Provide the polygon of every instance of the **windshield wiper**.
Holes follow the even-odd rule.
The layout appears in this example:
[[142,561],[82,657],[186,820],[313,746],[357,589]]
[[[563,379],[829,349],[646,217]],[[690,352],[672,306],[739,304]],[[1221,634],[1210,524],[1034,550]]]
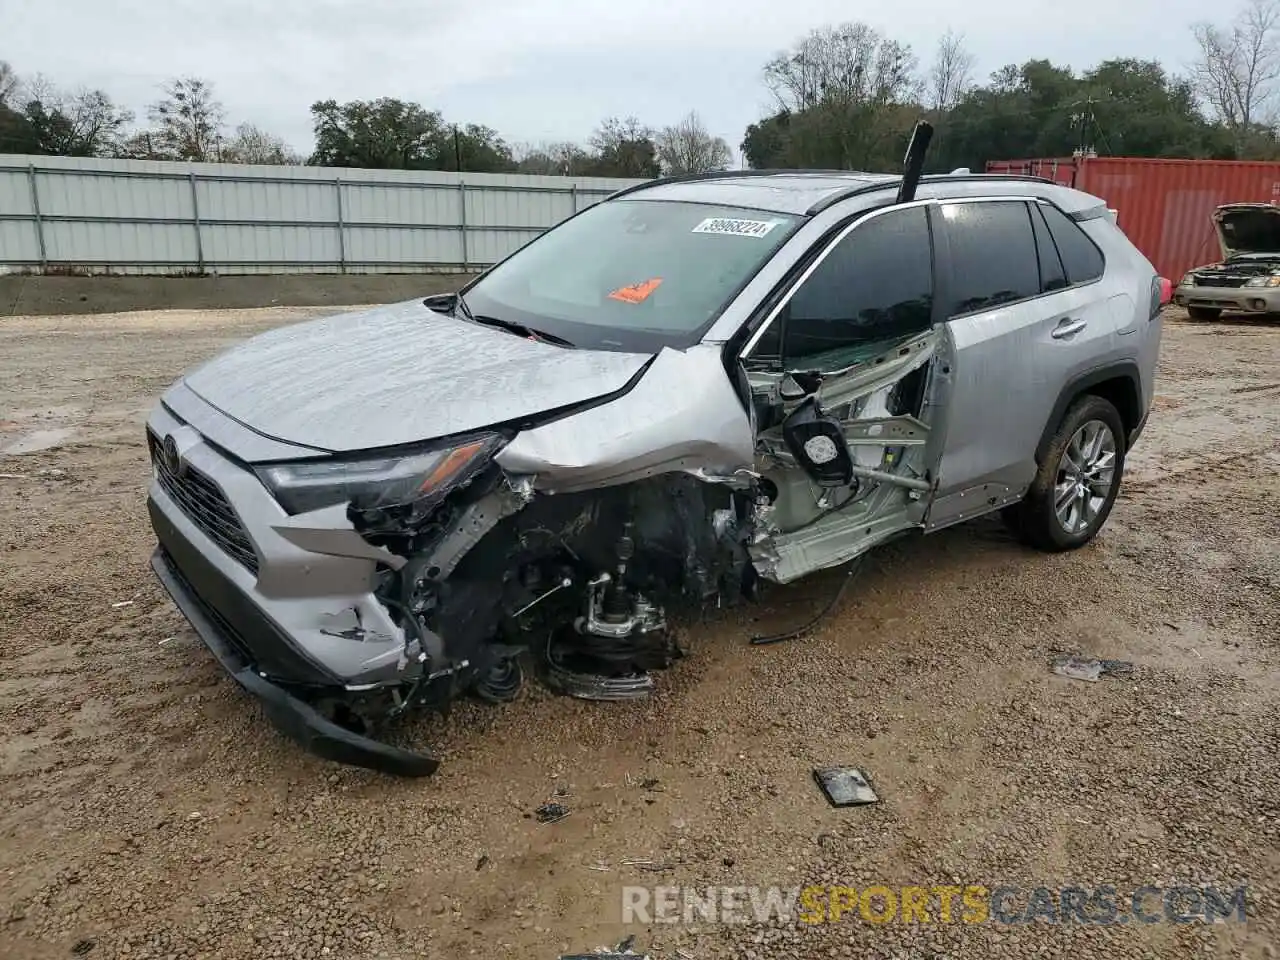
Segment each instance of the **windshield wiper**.
[[480,314],[472,314],[460,297],[459,302],[468,319],[478,324],[499,328],[528,339],[572,348],[574,344],[566,339],[528,326],[515,321],[507,320]]

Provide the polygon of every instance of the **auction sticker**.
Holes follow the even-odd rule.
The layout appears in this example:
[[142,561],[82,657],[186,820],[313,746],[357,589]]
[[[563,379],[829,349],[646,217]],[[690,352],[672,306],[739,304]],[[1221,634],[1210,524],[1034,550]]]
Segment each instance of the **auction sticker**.
[[742,236],[758,238],[763,237],[776,227],[780,221],[773,220],[769,221],[723,218],[709,218],[696,225],[691,232],[696,233]]

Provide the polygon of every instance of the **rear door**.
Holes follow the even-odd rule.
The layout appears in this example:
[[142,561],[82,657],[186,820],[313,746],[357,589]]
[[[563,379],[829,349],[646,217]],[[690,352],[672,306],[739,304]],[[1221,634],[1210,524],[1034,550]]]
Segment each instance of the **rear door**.
[[[1019,499],[1036,472],[1035,450],[1063,383],[1110,352],[1118,316],[1101,288],[1101,254],[1097,252],[1097,270],[1082,267],[1069,276],[1041,202],[1031,199],[995,198],[942,202],[940,212],[946,327],[954,369],[937,494],[925,526],[932,531]],[[1056,207],[1049,212],[1070,222]],[[1076,227],[1080,240],[1092,244]]]

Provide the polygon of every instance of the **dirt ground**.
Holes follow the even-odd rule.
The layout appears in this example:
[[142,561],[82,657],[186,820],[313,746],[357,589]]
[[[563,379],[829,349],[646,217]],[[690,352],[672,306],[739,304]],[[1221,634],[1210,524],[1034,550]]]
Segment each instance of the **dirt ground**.
[[[415,731],[444,758],[436,778],[408,782],[323,763],[282,740],[214,662],[150,577],[143,419],[154,398],[188,365],[249,334],[323,309],[279,309],[0,319],[0,957],[550,958],[615,942],[628,933],[655,958],[1274,957],[1280,926],[1280,327],[1255,320],[1196,325],[1169,315],[1156,406],[1109,524],[1092,546],[1065,556],[1025,551],[990,519],[879,550],[832,617],[811,636],[765,649],[747,645],[750,633],[801,621],[836,587],[831,576],[775,592],[769,604],[688,630],[689,656],[661,676],[656,696],[634,704],[588,704],[535,691],[507,708],[464,704],[447,717],[418,720]],[[1248,923],[869,923],[852,913],[835,924],[621,924],[622,885],[996,885],[1248,888]],[[864,767],[883,799],[877,806],[834,810],[816,791],[810,769],[835,762]],[[1048,660],[1061,651],[1134,661],[1134,676],[1088,683],[1050,675]],[[560,790],[572,815],[549,825],[530,816]]]
[[469,276],[453,274],[373,274],[359,275],[273,274],[269,275],[179,277],[134,276],[66,276],[0,275],[0,317],[91,314],[147,310],[241,309],[285,305],[306,307],[390,303],[457,288]]

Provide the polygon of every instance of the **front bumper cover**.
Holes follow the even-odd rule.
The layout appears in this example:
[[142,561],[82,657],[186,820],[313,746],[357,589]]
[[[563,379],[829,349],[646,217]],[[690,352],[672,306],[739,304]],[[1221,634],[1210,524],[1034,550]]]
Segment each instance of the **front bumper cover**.
[[438,769],[439,761],[428,755],[407,750],[353,732],[324,717],[315,708],[280,685],[266,678],[248,658],[220,615],[202,596],[196,584],[203,581],[217,590],[218,571],[194,551],[184,552],[181,568],[163,540],[152,555],[151,565],[155,574],[174,602],[221,665],[240,686],[259,700],[268,718],[277,729],[309,752],[328,760],[400,776],[415,777],[429,776]]
[[1280,313],[1280,287],[1235,287],[1200,285],[1180,285],[1174,291],[1173,302],[1180,307],[1197,307],[1247,313]]

